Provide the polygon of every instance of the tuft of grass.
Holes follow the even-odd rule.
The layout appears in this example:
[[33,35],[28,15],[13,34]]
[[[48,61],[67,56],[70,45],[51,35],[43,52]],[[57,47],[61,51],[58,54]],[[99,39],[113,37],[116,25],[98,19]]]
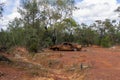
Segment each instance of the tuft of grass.
[[53,68],[58,68],[60,63],[60,61],[56,59],[51,59],[47,61],[48,63],[47,62],[48,67]]
[[81,64],[83,63],[77,64],[75,63],[70,66],[68,66],[65,68],[65,72],[81,72],[86,70],[90,68],[91,68],[91,66],[87,64]]

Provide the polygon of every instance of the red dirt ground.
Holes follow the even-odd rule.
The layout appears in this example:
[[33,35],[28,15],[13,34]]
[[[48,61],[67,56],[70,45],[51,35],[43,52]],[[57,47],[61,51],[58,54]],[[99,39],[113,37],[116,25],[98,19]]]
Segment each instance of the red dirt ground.
[[[82,51],[71,52],[69,51],[47,51],[44,53],[52,53],[52,56],[49,56],[49,58],[54,59],[60,60],[64,65],[70,65],[68,66],[75,64],[76,64],[80,65],[81,63],[87,65],[91,66],[90,67],[88,71],[87,69],[86,75],[84,79],[85,80],[120,80],[120,61],[119,63],[120,59],[120,47],[118,46],[117,46],[110,48],[103,48],[95,46],[91,47],[85,48],[84,47]],[[2,73],[5,75],[1,76],[0,75],[0,80],[28,80],[30,79],[27,79],[27,76],[25,71],[22,71],[18,69],[15,69],[15,68],[3,65],[0,64],[0,73]],[[61,69],[61,71],[56,69],[53,69],[54,77],[55,78],[49,80],[73,80],[72,78],[70,79],[68,74],[67,76],[65,72],[64,74]],[[37,79],[31,79],[34,80],[48,80],[46,79],[39,78]],[[58,57],[58,54],[62,54],[62,56],[60,57]],[[65,78],[62,78],[60,77],[65,76]],[[20,79],[22,78],[24,77],[24,79]],[[58,70],[58,74],[57,72]]]
[[[26,75],[25,71],[21,71],[21,70],[10,67],[6,65],[0,65],[0,80],[28,80],[30,79],[27,79],[27,75]],[[1,74],[2,74],[2,75],[1,76]]]
[[85,80],[120,80],[120,61],[119,63],[120,59],[120,47],[118,46],[110,48],[102,48],[94,46],[95,47],[91,47],[87,48],[80,52],[61,52],[59,53],[64,53],[64,56],[62,58],[58,58],[65,64],[70,65],[75,64],[79,64],[81,63],[90,65],[91,67],[87,72],[87,74]]
[[93,48],[90,48],[89,50],[89,54],[87,54],[88,58],[89,59],[87,59],[89,63],[93,64],[93,68],[89,71],[87,76],[87,80],[120,80],[120,61],[119,63],[120,59],[120,47],[114,47],[116,48],[111,48],[107,49],[109,48],[105,49],[101,48],[95,48],[93,51]]

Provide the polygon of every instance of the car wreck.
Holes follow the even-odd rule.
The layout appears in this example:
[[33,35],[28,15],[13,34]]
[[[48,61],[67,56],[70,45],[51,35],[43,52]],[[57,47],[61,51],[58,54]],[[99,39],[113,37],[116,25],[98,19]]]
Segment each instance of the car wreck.
[[64,42],[64,43],[56,45],[50,47],[51,50],[58,51],[80,51],[82,48],[82,46],[76,43]]

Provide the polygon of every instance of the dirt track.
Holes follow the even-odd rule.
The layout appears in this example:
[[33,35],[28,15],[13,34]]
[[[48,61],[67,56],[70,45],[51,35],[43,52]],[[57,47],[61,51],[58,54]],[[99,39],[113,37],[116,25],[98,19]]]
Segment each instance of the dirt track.
[[89,51],[87,57],[88,55],[89,60],[88,58],[88,62],[90,62],[93,66],[94,67],[90,70],[89,70],[87,78],[87,80],[120,80],[120,61],[119,63],[120,59],[120,47],[117,47],[113,48],[106,49],[100,48],[95,48],[93,51],[91,47],[89,50],[91,51]]
[[[78,78],[74,79],[75,80],[106,80],[120,80],[120,51],[120,47],[107,48],[93,47],[88,47],[90,48],[85,48],[81,51],[72,52],[68,51],[55,51],[57,52],[52,51],[48,51],[44,52],[47,54],[48,53],[51,55],[46,58],[57,60],[61,62],[62,62],[63,66],[66,65],[68,66],[77,65],[75,64],[80,65],[82,62],[83,66],[84,64],[90,66],[90,68],[86,71],[85,72],[85,76],[82,76],[77,79]],[[4,73],[5,73],[5,75],[0,77],[0,80],[21,80],[21,76],[23,78],[22,80],[26,77],[26,73],[23,71],[18,70],[20,69],[13,69],[13,68],[8,66],[4,66],[0,65],[0,71]],[[52,75],[50,80],[72,80],[76,75],[72,77],[70,77],[74,74],[68,74],[64,73],[64,72],[62,68],[56,69],[52,68],[51,71],[52,71],[51,73]],[[48,80],[48,78],[45,79],[37,77],[39,78],[35,79],[37,78],[30,79],[33,80]],[[39,60],[37,61],[38,60],[34,61],[39,64]],[[29,77],[27,76],[28,78],[28,80],[29,80]],[[37,56],[38,58],[40,57],[38,56]],[[79,76],[78,73],[77,75]],[[14,78],[16,79],[11,79]],[[27,78],[25,79],[26,80],[27,80]],[[32,61],[31,63],[33,63]]]
[[63,63],[68,65],[77,64],[81,64],[81,63],[85,64],[90,65],[91,68],[86,72],[85,80],[120,80],[120,61],[119,63],[120,59],[120,47],[118,46],[111,48],[105,48],[95,47],[91,47],[87,48],[80,52],[54,52],[57,53],[64,53],[64,56],[61,58],[59,58]]

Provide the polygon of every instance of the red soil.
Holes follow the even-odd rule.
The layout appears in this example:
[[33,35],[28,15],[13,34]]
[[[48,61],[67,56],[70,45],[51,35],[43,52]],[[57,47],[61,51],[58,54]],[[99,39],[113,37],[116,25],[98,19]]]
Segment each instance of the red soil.
[[[84,48],[84,50],[80,51],[73,52],[67,51],[58,51],[52,52],[54,51],[50,51],[48,52],[54,54],[48,58],[54,59],[52,58],[60,60],[64,65],[70,65],[68,66],[75,64],[76,64],[80,65],[81,63],[86,64],[91,66],[89,70],[86,73],[85,80],[120,80],[120,61],[119,63],[120,59],[120,47],[118,46],[111,48],[104,48],[93,46],[95,47]],[[15,69],[15,68],[3,65],[0,64],[0,73],[2,73],[5,75],[0,76],[0,80],[28,80],[30,79],[27,79],[27,76],[25,71],[22,71],[18,69]],[[67,75],[64,73],[57,74],[57,72],[53,71],[55,76],[53,77],[57,79],[53,79],[53,80],[73,80],[68,78],[67,77],[69,77],[69,75]],[[66,78],[63,79],[59,79],[62,77],[60,76],[66,76]],[[63,56],[58,56],[58,54],[59,53]],[[37,80],[41,80],[43,79],[39,79]],[[25,77],[24,78],[24,79],[21,78]]]

